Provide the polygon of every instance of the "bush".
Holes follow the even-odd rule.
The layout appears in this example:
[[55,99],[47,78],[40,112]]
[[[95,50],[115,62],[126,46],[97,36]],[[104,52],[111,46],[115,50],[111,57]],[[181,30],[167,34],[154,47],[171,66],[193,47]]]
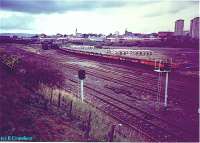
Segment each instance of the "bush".
[[51,87],[56,86],[56,87],[60,87],[63,86],[64,82],[64,78],[61,72],[57,69],[51,64],[48,61],[42,60],[35,58],[36,59],[31,58],[24,61],[22,61],[21,65],[21,69],[23,69],[23,72],[19,72],[19,76],[26,86],[33,89],[38,89],[39,85],[40,84],[42,83]]

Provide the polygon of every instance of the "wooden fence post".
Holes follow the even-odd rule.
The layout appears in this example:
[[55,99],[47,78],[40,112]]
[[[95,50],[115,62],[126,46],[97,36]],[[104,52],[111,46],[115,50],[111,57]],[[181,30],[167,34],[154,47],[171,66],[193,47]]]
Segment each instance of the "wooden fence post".
[[58,100],[58,109],[60,106],[61,94],[59,91]]
[[69,115],[71,118],[72,116],[72,108],[73,100],[70,101],[70,102]]
[[85,136],[87,138],[89,138],[89,134],[91,129],[91,117],[92,113],[90,112],[89,111],[88,121],[87,122]]
[[50,104],[52,104],[53,92],[53,88],[51,91],[50,100]]
[[112,142],[114,139],[114,137],[115,125],[112,125],[110,132],[108,134],[108,138],[109,142]]

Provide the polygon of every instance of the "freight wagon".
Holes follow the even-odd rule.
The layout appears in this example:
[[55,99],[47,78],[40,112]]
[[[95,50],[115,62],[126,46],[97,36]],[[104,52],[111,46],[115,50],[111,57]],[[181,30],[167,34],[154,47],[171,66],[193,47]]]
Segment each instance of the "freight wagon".
[[[127,63],[131,64],[131,63],[135,64],[139,64],[146,65],[151,67],[155,67],[155,59],[149,57],[156,57],[152,51],[150,50],[144,50],[124,49],[126,50],[122,49],[100,49],[93,46],[94,47],[89,47],[82,45],[81,47],[80,45],[77,47],[73,45],[72,47],[60,47],[59,50],[60,50],[71,53],[76,54],[81,56],[85,56],[98,59],[102,59],[110,61],[114,61],[118,62]],[[162,68],[166,66],[170,65],[170,68],[177,68],[178,66],[167,59],[163,60],[163,58],[161,64],[160,62],[160,67]]]

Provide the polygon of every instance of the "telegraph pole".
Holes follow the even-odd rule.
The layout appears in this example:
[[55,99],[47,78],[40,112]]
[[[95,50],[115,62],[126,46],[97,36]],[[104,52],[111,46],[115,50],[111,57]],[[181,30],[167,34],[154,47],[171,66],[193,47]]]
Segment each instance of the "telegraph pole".
[[84,99],[84,93],[83,89],[84,85],[85,74],[85,70],[79,70],[78,74],[80,81],[80,95],[82,103]]

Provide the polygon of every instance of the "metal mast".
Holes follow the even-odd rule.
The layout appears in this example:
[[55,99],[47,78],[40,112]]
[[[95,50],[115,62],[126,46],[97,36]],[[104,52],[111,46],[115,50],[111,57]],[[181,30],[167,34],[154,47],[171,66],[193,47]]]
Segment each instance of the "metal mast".
[[165,78],[165,88],[164,103],[164,107],[167,107],[168,101],[168,84],[169,72],[171,72],[171,64],[168,60],[166,61],[161,61],[163,60],[156,61],[155,59],[155,67],[154,71],[159,73],[158,82],[158,86],[157,101],[160,102],[161,102],[162,86],[162,73],[165,73],[166,77]]

